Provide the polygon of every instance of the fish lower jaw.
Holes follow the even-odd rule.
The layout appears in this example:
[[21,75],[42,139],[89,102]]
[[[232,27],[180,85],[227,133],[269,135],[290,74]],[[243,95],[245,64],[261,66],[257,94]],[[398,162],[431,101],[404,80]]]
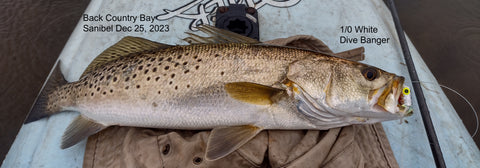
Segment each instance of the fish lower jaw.
[[401,115],[404,116],[411,116],[413,113],[413,108],[412,106],[402,105],[398,104],[397,106],[399,109],[399,113],[403,114]]

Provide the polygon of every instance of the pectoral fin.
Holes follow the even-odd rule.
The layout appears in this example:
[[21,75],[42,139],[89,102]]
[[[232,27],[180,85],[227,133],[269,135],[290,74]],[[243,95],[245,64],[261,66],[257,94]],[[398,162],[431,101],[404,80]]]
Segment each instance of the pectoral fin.
[[235,83],[226,83],[225,88],[230,97],[248,103],[260,105],[268,105],[273,103],[272,97],[285,90],[270,87],[254,83],[244,82],[237,82]]
[[242,126],[238,126],[218,128],[213,129],[209,137],[205,157],[208,160],[216,160],[226,156],[239,148],[257,135],[262,129],[258,127],[251,125],[246,125]]
[[81,116],[78,116],[67,128],[62,137],[62,141],[61,148],[65,149],[72,146],[91,135],[92,135],[106,128],[107,128],[107,126],[100,124],[88,119]]

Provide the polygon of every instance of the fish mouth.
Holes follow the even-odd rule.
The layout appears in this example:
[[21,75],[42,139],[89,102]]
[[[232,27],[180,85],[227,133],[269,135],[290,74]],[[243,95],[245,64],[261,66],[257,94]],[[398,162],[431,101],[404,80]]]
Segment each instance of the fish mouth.
[[410,94],[404,94],[403,91],[406,87],[403,85],[405,80],[404,77],[400,77],[396,76],[396,77],[383,87],[372,92],[374,94],[373,96],[377,101],[372,107],[378,111],[386,112],[399,115],[403,117],[404,116],[410,116],[413,112],[410,101]]

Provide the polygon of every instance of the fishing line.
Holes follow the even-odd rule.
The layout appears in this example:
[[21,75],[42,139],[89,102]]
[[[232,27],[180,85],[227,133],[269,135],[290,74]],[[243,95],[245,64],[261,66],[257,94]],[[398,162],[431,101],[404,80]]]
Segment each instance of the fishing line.
[[[421,85],[420,83],[412,83],[412,84],[419,107],[420,114],[424,125],[435,164],[437,167],[444,168],[446,167],[445,160],[442,153],[441,149],[430,114]],[[402,27],[401,26],[400,20],[393,0],[386,0],[385,2],[391,11],[392,17],[400,44],[404,58],[410,77],[414,81],[419,81],[418,75],[411,55],[405,35]]]
[[477,112],[473,106],[468,100],[467,98],[466,98],[461,94],[455,90],[451,88],[444,85],[432,82],[416,81],[412,81],[412,83],[421,83],[437,85],[441,87],[449,90],[461,97],[470,107],[474,113],[476,121],[476,128],[474,132],[471,137],[475,137],[478,131],[479,127],[479,121]]

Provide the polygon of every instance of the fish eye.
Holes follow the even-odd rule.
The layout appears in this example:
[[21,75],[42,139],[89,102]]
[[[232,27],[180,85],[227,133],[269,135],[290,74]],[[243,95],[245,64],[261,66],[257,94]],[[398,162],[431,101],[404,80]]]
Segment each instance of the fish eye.
[[410,93],[410,89],[407,87],[403,88],[403,91],[402,91],[404,95],[409,95]]
[[370,81],[374,80],[375,78],[376,80],[377,74],[377,70],[373,68],[367,68],[363,70],[362,73],[365,78],[366,79]]

